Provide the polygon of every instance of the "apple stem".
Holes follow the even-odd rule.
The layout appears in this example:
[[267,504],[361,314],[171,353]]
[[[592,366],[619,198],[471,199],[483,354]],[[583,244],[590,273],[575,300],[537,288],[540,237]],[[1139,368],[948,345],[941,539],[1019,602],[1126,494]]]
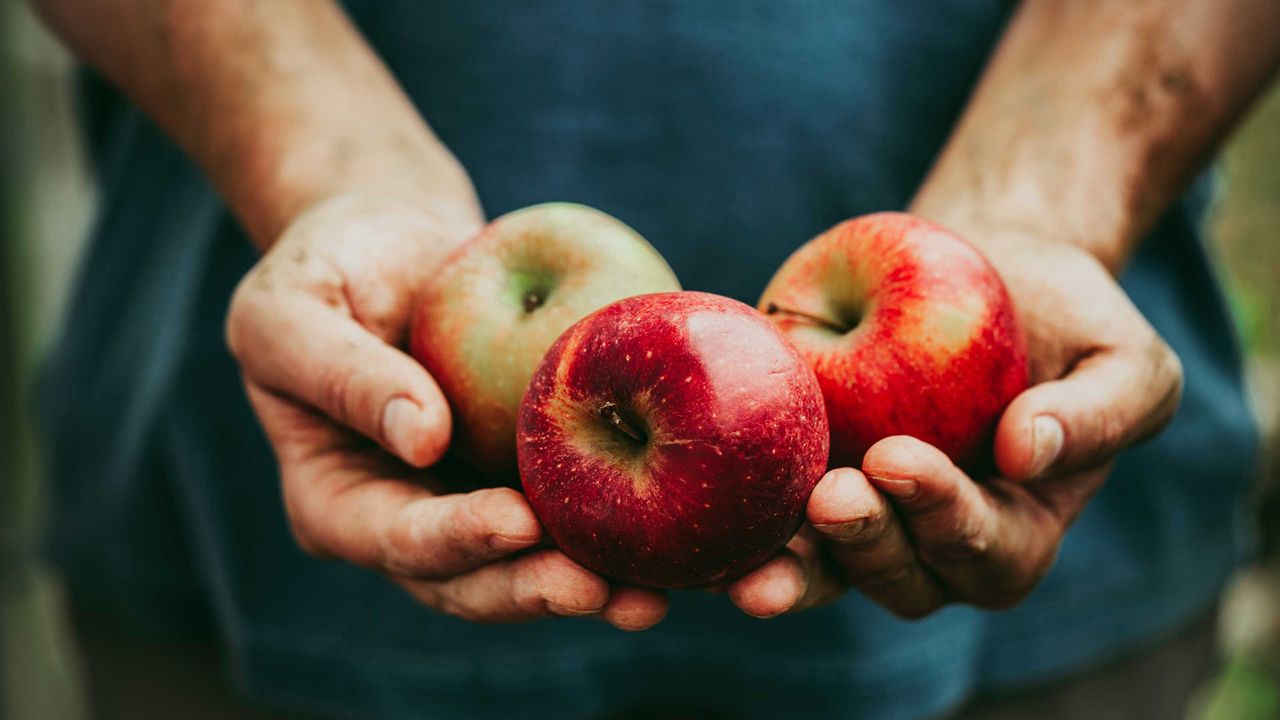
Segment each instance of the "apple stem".
[[614,427],[624,434],[641,444],[645,443],[647,439],[644,433],[638,430],[624,419],[618,409],[617,403],[607,402],[601,406],[599,411],[601,416]]
[[544,303],[545,299],[542,294],[536,291],[528,291],[523,298],[523,307],[526,313],[530,313],[539,307]]
[[847,333],[849,329],[831,321],[803,312],[781,307],[776,304],[771,302],[766,307],[765,311],[767,315],[781,314],[795,317],[826,328],[838,333]]

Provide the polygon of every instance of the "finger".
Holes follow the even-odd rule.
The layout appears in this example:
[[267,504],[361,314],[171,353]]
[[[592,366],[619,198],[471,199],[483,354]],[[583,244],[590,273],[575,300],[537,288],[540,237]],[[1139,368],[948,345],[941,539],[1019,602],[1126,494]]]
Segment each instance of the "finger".
[[1081,361],[1065,378],[1036,385],[1015,398],[999,421],[995,438],[995,457],[1001,473],[1010,479],[1025,480],[1099,465],[1127,447],[1156,433],[1170,420],[1178,404],[1182,386],[1181,366],[1175,355],[1154,334],[1142,350],[1100,352]]
[[793,550],[785,547],[779,554],[729,586],[728,594],[732,603],[750,616],[763,619],[773,617],[788,611],[799,602],[807,587],[807,577],[802,561]]
[[493,488],[436,497],[411,484],[397,480],[370,480],[331,495],[304,496],[307,490],[285,487],[295,531],[307,536],[309,545],[323,552],[385,573],[428,578],[448,577],[475,568],[516,551],[532,547],[542,539],[542,531],[522,495],[509,488]]
[[481,565],[515,551],[531,547],[543,539],[543,531],[523,494],[509,488],[490,488],[464,494],[435,495],[422,485],[394,476],[392,462],[377,448],[353,446],[350,433],[290,401],[249,383],[249,396],[279,457],[284,500],[294,532],[303,548],[315,554],[337,557],[388,573],[430,577],[450,576]]
[[500,561],[445,581],[423,581],[401,578],[395,580],[422,603],[445,613],[476,622],[520,622],[542,617],[556,616],[567,617],[592,615],[603,611],[609,599],[609,586],[605,580],[575,563],[561,552],[548,549],[511,559]]
[[838,468],[827,473],[810,496],[807,512],[809,522],[824,539],[829,553],[848,581],[862,592],[901,617],[920,618],[945,604],[945,593],[921,563],[893,509],[860,471],[849,468]]
[[413,466],[420,467],[437,462],[448,446],[451,428],[449,409],[440,388],[421,365],[367,330],[348,314],[308,294],[273,292],[259,288],[261,282],[252,275],[237,289],[228,318],[227,341],[248,378],[272,391],[296,398],[379,443]]
[[911,437],[895,436],[878,442],[865,455],[863,469],[871,484],[891,498],[911,537],[918,557],[953,593],[970,602],[990,607],[1004,607],[1020,599],[1036,584],[1053,562],[1065,525],[1021,484],[999,480],[980,487],[962,472],[937,448]]
[[781,553],[763,565],[728,586],[729,599],[747,614],[760,618],[768,618],[787,612],[795,612],[825,604],[834,600],[844,593],[847,586],[833,568],[821,545],[821,538],[813,529],[805,526],[796,534]]
[[611,590],[609,600],[599,615],[602,619],[620,629],[628,631],[641,631],[657,625],[666,615],[669,604],[668,596],[665,592],[644,588],[616,584]]

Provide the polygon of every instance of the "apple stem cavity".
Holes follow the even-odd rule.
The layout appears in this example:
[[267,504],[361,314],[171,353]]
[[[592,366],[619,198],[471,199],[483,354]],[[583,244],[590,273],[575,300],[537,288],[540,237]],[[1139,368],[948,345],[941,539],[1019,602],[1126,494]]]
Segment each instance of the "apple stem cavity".
[[545,298],[544,294],[538,291],[529,291],[523,297],[522,301],[523,307],[526,313],[531,313],[544,304]]
[[647,442],[646,434],[624,419],[616,403],[606,402],[600,408],[599,413],[610,425],[636,442],[642,445]]
[[781,307],[775,303],[770,302],[766,307],[765,311],[767,315],[771,315],[780,314],[794,317],[799,319],[825,328],[837,333],[843,334],[849,332],[858,323],[854,322],[849,328],[842,325],[808,313]]

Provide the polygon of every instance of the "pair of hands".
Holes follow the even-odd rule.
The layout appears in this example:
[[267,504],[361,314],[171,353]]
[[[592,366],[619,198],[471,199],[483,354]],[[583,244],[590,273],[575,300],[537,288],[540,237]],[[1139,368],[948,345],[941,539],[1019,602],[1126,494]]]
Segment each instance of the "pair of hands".
[[[342,559],[383,573],[428,607],[472,621],[512,622],[550,616],[596,615],[621,629],[638,630],[654,626],[665,614],[668,600],[663,592],[609,583],[553,548],[521,493],[503,488],[448,494],[445,481],[430,468],[448,445],[450,421],[446,400],[428,373],[404,352],[413,297],[449,250],[479,227],[448,225],[405,202],[345,197],[319,204],[296,219],[237,289],[228,318],[227,339],[242,368],[247,392],[277,455],[291,528],[301,546],[312,554]],[[889,437],[869,449],[861,468],[828,471],[811,496],[803,529],[777,557],[723,589],[750,616],[769,617],[830,602],[854,587],[902,617],[920,618],[953,601],[1000,609],[1023,599],[1052,565],[1065,530],[1100,486],[1116,452],[1162,428],[1176,408],[1181,387],[1180,363],[1094,257],[1073,246],[991,230],[961,232],[979,243],[1006,280],[1027,337],[1033,386],[1014,400],[999,422],[994,442],[999,478],[970,479],[936,449],[911,437]]]

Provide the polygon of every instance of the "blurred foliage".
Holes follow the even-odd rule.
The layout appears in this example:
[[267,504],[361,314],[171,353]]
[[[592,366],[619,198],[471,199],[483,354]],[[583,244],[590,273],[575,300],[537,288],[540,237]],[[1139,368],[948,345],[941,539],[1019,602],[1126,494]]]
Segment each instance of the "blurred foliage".
[[1274,720],[1280,717],[1280,690],[1269,673],[1260,665],[1246,658],[1238,658],[1229,662],[1226,668],[1208,689],[1201,700],[1202,706],[1192,713],[1201,720]]
[[1280,90],[1274,89],[1257,108],[1230,144],[1220,164],[1226,188],[1213,218],[1212,235],[1218,243],[1233,307],[1243,337],[1250,352],[1275,357],[1280,355],[1280,269]]
[[1247,352],[1252,396],[1264,434],[1264,463],[1256,493],[1261,555],[1253,566],[1245,568],[1225,595],[1221,620],[1226,657],[1223,671],[1201,692],[1199,704],[1187,714],[1196,720],[1273,720],[1280,717],[1280,638],[1280,556],[1280,422],[1276,422],[1280,407],[1280,86],[1275,87],[1257,107],[1229,145],[1220,162],[1224,188],[1212,219],[1211,236],[1215,241],[1234,317]]

